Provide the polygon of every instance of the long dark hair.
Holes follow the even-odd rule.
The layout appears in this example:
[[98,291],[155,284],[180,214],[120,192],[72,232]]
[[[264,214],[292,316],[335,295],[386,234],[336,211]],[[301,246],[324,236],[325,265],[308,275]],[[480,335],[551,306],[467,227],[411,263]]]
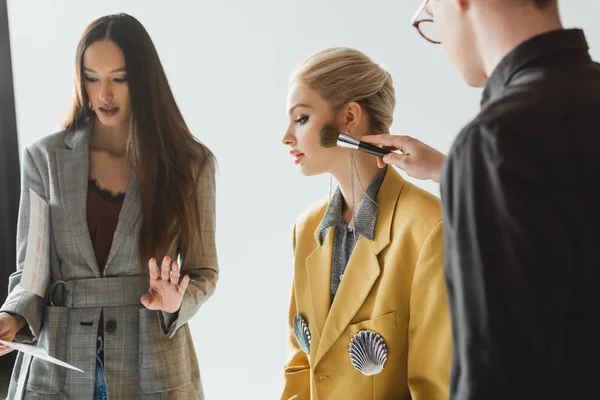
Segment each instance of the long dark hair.
[[202,218],[200,201],[202,196],[197,195],[198,180],[207,164],[215,162],[213,154],[191,134],[176,103],[155,47],[148,33],[138,20],[126,13],[101,17],[87,27],[78,45],[75,62],[75,93],[71,107],[63,125],[67,129],[75,129],[95,114],[89,105],[89,99],[85,89],[83,77],[83,55],[87,48],[96,41],[109,40],[115,43],[124,54],[131,102],[132,118],[127,148],[127,157],[140,183],[143,220],[140,234],[139,247],[142,264],[152,257],[163,257],[174,238],[179,238],[179,245],[184,254],[199,251],[202,240],[198,222]]

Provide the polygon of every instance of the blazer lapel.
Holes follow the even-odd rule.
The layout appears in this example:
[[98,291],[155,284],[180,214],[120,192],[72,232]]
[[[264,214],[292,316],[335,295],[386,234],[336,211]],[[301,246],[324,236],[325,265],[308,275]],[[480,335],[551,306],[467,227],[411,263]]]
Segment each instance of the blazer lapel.
[[56,153],[60,193],[65,215],[73,230],[73,237],[84,258],[96,277],[100,277],[100,274],[89,232],[87,221],[87,201],[89,158],[89,143],[90,123],[86,124],[68,135],[65,139],[66,148],[56,149]]
[[337,293],[327,317],[315,359],[315,365],[318,363],[340,336],[364,302],[380,273],[380,267],[372,243],[364,237],[360,237],[353,251]]
[[317,247],[306,259],[306,268],[308,279],[308,283],[314,318],[313,327],[309,326],[312,332],[317,332],[319,339],[322,335],[323,331],[331,303],[331,291],[330,287],[333,245],[335,228],[329,229],[321,246],[318,245],[319,241],[318,242],[319,226],[315,232]]
[[[347,328],[365,301],[381,273],[378,255],[391,241],[391,230],[396,204],[404,182],[400,175],[392,168],[388,168],[377,198],[379,209],[375,231],[374,240],[371,241],[361,236],[358,240],[350,258],[337,293],[326,319],[315,358],[315,367]],[[323,270],[328,270],[327,282],[330,283],[331,269],[331,256],[327,259],[323,258],[319,267]],[[327,294],[329,299],[329,284]],[[329,242],[334,242],[332,237]],[[328,268],[324,268],[327,264]]]
[[132,170],[127,190],[119,216],[119,218],[112,243],[107,261],[108,266],[123,243],[127,240],[141,213],[141,199],[138,179]]

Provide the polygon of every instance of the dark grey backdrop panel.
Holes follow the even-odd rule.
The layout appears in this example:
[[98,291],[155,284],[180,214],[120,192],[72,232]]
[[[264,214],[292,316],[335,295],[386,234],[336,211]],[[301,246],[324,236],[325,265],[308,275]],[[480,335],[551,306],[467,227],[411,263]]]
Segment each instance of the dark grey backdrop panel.
[[[19,153],[16,120],[9,33],[7,6],[6,0],[0,0],[0,303],[3,303],[7,295],[8,276],[15,270],[16,250],[16,227],[20,186]],[[16,351],[9,356],[0,357],[0,375],[6,376],[6,369],[11,368]],[[5,382],[0,382],[0,397],[3,391]]]

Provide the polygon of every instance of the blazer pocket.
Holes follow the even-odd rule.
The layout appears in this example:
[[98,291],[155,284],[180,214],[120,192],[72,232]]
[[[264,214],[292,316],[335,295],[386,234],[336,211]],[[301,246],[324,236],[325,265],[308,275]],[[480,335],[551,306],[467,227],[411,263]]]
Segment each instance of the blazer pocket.
[[139,354],[140,358],[139,373],[140,387],[145,394],[161,393],[179,389],[191,383],[191,373],[192,367],[189,357],[196,353],[189,348],[185,329],[179,329],[171,340],[163,334],[157,312],[140,307],[139,314]]
[[[69,309],[65,307],[56,307],[46,306],[43,323],[37,343],[37,346],[46,350],[49,355],[66,362],[67,334],[69,315]],[[62,391],[65,383],[66,369],[63,367],[34,357],[31,363],[26,386],[26,390],[41,394],[57,394]]]
[[377,317],[364,321],[352,324],[349,327],[349,332],[351,336],[353,336],[360,331],[365,330],[373,331],[379,334],[395,328],[397,327],[396,312],[392,311]]

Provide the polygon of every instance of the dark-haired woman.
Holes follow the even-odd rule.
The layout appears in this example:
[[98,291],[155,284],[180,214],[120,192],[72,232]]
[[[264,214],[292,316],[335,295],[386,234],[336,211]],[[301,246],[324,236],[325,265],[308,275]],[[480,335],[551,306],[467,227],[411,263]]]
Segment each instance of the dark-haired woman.
[[[0,339],[25,343],[36,343],[51,355],[81,369],[83,373],[19,354],[9,389],[9,399],[203,399],[199,369],[187,322],[213,293],[218,276],[215,236],[215,161],[212,153],[192,136],[176,104],[155,48],[146,30],[134,17],[120,14],[101,17],[88,26],[77,49],[75,97],[62,131],[43,138],[26,148],[23,159],[22,187],[17,240],[18,248],[17,271],[10,278],[10,293],[0,311]],[[45,300],[19,286],[28,245],[30,189],[47,202],[50,208],[49,265],[51,277]],[[3,346],[0,355],[12,349]]]

